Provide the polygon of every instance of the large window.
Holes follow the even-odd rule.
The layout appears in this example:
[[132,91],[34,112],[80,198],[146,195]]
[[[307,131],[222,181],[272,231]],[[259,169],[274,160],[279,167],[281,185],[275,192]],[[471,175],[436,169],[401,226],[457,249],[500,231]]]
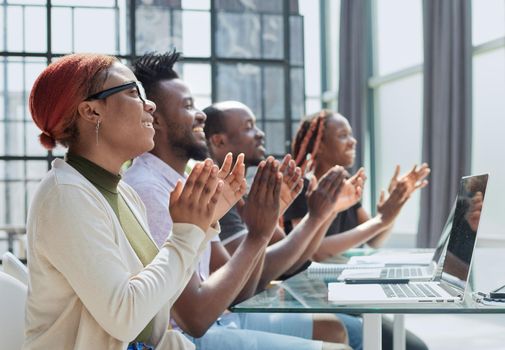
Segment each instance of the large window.
[[259,126],[265,131],[267,151],[279,157],[289,149],[293,122],[305,114],[303,34],[305,22],[299,12],[298,0],[252,0],[246,2],[231,0],[2,0],[0,4],[0,27],[5,28],[0,37],[0,226],[24,226],[29,203],[34,189],[54,158],[63,155],[65,151],[61,147],[50,153],[42,148],[37,139],[39,131],[32,123],[27,104],[28,97],[34,80],[47,64],[65,54],[76,52],[96,52],[118,56],[126,63],[148,51],[166,51],[173,47],[184,52],[185,60],[176,68],[192,89],[199,107],[204,108],[213,101],[234,99],[248,104],[257,116]]
[[503,240],[503,207],[503,195],[505,191],[505,164],[502,153],[505,148],[505,140],[503,136],[505,129],[505,0],[498,0],[478,1],[474,0],[472,4],[472,24],[473,28],[472,37],[474,49],[473,64],[473,114],[472,173],[490,172],[490,181],[486,195],[486,206],[484,210],[484,218],[481,222],[481,231],[486,237],[495,236]]
[[[373,76],[368,83],[373,91],[374,110],[371,128],[372,150],[371,154],[374,158],[374,167],[371,171],[372,189],[376,197],[381,189],[387,189],[396,165],[399,164],[403,173],[411,169],[414,164],[420,164],[422,154],[422,106],[423,76],[422,72],[423,52],[422,0],[390,0],[386,1],[374,0],[372,17],[373,47]],[[394,226],[394,234],[409,234],[413,243],[413,234],[417,232],[419,216],[420,193],[416,192],[403,209]]]

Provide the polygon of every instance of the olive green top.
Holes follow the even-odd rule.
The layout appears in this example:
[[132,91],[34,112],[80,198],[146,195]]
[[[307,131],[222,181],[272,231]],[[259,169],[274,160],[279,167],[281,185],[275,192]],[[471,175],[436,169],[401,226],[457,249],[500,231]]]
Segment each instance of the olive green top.
[[[68,153],[66,156],[66,162],[75,169],[96,187],[106,199],[114,211],[129,242],[142,264],[146,266],[152,261],[159,251],[157,246],[144,229],[118,190],[118,184],[122,176],[111,173],[94,163],[82,157]],[[153,327],[151,321],[135,340],[141,342],[147,342],[151,335]]]

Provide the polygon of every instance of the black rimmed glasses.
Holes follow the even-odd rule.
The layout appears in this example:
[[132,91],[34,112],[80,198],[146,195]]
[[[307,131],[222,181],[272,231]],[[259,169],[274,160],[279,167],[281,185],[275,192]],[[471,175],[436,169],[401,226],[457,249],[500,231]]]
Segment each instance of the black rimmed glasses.
[[88,96],[86,100],[104,99],[112,95],[131,88],[134,87],[137,89],[138,96],[141,101],[145,104],[147,99],[145,91],[141,83],[137,81],[131,81],[118,86],[107,89],[99,92],[92,95]]

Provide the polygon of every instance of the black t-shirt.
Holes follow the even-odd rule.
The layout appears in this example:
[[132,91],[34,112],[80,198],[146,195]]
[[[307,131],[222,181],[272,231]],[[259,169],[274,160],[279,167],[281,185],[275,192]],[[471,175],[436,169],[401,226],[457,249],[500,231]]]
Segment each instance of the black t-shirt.
[[[332,235],[344,232],[354,228],[359,225],[358,218],[358,210],[363,205],[359,202],[345,211],[339,213],[333,221],[327,231],[326,236]],[[292,230],[291,220],[296,218],[301,219],[308,213],[308,208],[306,196],[306,192],[309,184],[309,180],[305,178],[304,181],[304,185],[302,191],[292,204],[286,211],[283,216],[285,232],[288,233]]]
[[221,231],[219,235],[221,242],[225,245],[234,240],[248,233],[247,227],[239,214],[236,206],[234,206],[219,220]]
[[[329,227],[326,233],[326,236],[338,234],[352,229],[358,225],[358,210],[363,205],[359,202],[353,206],[346,210],[338,214]],[[291,222],[292,219],[302,219],[308,212],[308,208],[306,194],[309,183],[308,179],[304,178],[304,185],[302,190],[298,197],[294,200],[292,204],[286,211],[283,216],[284,225],[284,229],[287,234],[293,229]],[[285,279],[306,269],[312,263],[308,260],[295,273],[282,275],[280,279]]]

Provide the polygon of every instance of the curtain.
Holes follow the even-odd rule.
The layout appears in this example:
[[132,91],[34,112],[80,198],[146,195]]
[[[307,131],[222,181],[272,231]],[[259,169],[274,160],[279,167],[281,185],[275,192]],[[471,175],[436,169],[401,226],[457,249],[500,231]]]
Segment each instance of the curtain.
[[340,26],[339,71],[338,105],[340,113],[348,119],[358,142],[356,156],[355,168],[362,166],[364,157],[363,155],[367,115],[368,111],[368,79],[371,73],[370,64],[371,55],[370,44],[370,0],[341,0]]
[[472,54],[470,0],[424,0],[424,91],[423,160],[429,163],[432,170],[429,180],[430,184],[422,190],[420,219],[417,243],[419,247],[433,247],[437,242],[450,209],[456,196],[460,177],[469,173],[471,164],[471,121],[472,117],[471,70]]

